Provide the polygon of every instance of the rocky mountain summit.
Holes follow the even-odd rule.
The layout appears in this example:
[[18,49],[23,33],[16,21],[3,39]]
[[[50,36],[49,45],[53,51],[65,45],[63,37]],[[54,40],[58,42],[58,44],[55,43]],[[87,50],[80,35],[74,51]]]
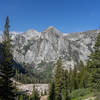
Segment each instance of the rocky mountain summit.
[[76,64],[81,60],[85,63],[88,58],[89,54],[93,51],[93,47],[96,39],[97,34],[100,32],[100,30],[94,30],[83,32],[76,32],[69,34],[64,34],[60,32],[55,28],[51,26],[42,32],[38,32],[35,30],[28,30],[28,31],[21,34],[16,34],[12,35],[13,55],[16,61],[18,61],[20,63],[25,62],[23,63],[34,64],[36,65],[42,62],[54,62],[60,57],[62,57],[63,63],[65,68],[72,67]]

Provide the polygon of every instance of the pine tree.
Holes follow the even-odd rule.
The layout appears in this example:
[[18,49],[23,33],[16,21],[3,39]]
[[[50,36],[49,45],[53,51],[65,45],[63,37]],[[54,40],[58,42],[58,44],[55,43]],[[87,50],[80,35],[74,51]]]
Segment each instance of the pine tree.
[[54,100],[70,100],[69,94],[70,92],[70,90],[69,85],[70,87],[69,80],[69,75],[68,70],[64,70],[62,65],[62,61],[61,58],[59,58],[56,64],[56,72],[54,80],[55,90],[54,91],[55,95],[54,99],[55,98]]
[[10,79],[13,78],[14,73],[12,72],[14,72],[13,69],[13,58],[11,52],[11,46],[9,32],[9,19],[7,16],[6,21],[5,28],[3,36],[2,48],[3,52],[3,59],[0,66],[0,78],[2,81],[0,84],[0,99],[3,100],[15,100],[15,92],[14,89],[15,91],[12,80]]
[[55,86],[53,81],[50,85],[49,89],[49,93],[48,100],[55,100]]
[[43,90],[41,93],[41,96],[44,96]]
[[73,76],[72,72],[73,74],[72,68],[70,68],[68,77],[69,81],[69,88],[70,94],[72,92],[73,88]]
[[90,55],[90,59],[89,59],[88,64],[90,76],[89,80],[90,78],[90,84],[93,89],[96,90],[100,91],[100,32],[97,37],[96,42],[94,48],[94,52]]
[[79,78],[78,80],[78,74],[76,66],[74,66],[73,73],[72,74],[73,86],[74,89],[78,89],[78,82]]
[[71,99],[67,90],[65,89],[63,89],[62,92],[62,100],[71,100]]
[[82,88],[87,88],[88,86],[88,80],[87,82],[88,78],[88,75],[87,66],[83,66],[85,67],[81,70],[80,69],[79,75],[79,79],[80,77],[79,82],[79,87]]
[[62,81],[62,77],[63,71],[61,58],[59,58],[56,65],[57,65],[56,68],[56,72],[54,81],[55,85],[55,100],[61,100],[62,98],[61,92],[62,92],[63,85],[61,84],[63,84]]
[[68,70],[64,70],[62,76],[62,91],[61,92],[62,96],[62,100],[70,100],[69,96],[70,90],[69,85],[70,87],[69,82],[69,77]]
[[82,61],[81,60],[78,66],[78,71],[77,75],[78,73],[78,78],[79,88],[87,88],[87,85],[88,81],[87,83],[88,77],[87,66],[84,65]]
[[31,98],[31,100],[39,100],[39,95],[36,89],[35,90],[35,85],[33,88],[33,92]]
[[84,66],[83,60],[82,62],[81,60],[78,66],[78,70],[80,71],[83,70]]
[[44,95],[47,95],[47,92],[45,88]]

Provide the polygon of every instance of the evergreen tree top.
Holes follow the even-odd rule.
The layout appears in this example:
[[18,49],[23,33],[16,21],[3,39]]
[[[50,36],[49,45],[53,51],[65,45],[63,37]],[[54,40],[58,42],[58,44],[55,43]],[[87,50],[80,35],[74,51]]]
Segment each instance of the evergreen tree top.
[[96,42],[94,47],[95,51],[100,50],[100,33],[99,33],[96,39]]
[[9,17],[7,15],[6,19],[5,28],[9,27],[8,28],[10,27],[9,22]]
[[3,36],[4,35],[3,37],[4,41],[9,41],[10,40],[9,33],[9,27],[10,29],[9,21],[9,17],[7,16],[6,18],[6,22],[4,27],[4,29],[5,27],[4,32]]

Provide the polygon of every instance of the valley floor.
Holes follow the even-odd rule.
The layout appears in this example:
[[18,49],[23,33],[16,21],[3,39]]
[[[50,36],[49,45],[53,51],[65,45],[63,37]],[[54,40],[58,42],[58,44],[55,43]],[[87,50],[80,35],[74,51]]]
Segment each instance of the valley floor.
[[48,92],[48,84],[21,84],[17,85],[17,87],[18,89],[23,91],[29,94],[32,94],[33,89],[34,85],[37,90],[38,90],[39,94],[46,92],[44,91]]

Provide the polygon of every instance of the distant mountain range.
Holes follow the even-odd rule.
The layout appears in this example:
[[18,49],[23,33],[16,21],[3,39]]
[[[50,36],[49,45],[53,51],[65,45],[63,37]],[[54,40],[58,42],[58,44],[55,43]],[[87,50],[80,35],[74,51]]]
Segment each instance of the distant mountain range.
[[[43,31],[44,32],[39,32],[35,30],[29,30],[26,32],[19,34],[15,32],[11,32],[12,43],[13,47],[13,53],[14,59],[20,63],[32,64],[33,64],[36,68],[38,64],[42,62],[53,62],[55,63],[58,58],[61,57],[62,57],[63,65],[65,68],[73,67],[75,65],[73,64],[78,64],[80,61],[81,60],[85,63],[88,58],[89,54],[93,51],[93,47],[96,39],[96,37],[100,31],[100,30],[94,30],[83,32],[74,32],[70,34],[64,34],[60,32],[55,28],[51,26]],[[1,36],[0,38],[0,42],[2,40]]]

